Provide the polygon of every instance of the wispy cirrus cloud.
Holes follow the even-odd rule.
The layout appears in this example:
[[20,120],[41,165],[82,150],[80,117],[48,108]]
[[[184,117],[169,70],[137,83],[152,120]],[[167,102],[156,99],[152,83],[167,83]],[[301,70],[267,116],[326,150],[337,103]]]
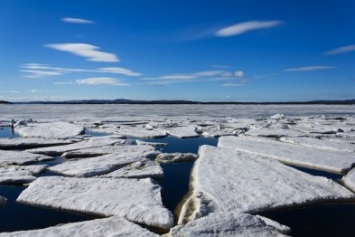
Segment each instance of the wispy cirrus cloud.
[[96,77],[92,78],[89,78],[76,80],[75,83],[81,85],[103,85],[120,86],[125,86],[129,85],[129,84],[121,82],[118,80],[114,78],[106,77]]
[[286,72],[303,72],[310,71],[325,70],[334,69],[337,67],[327,66],[305,66],[307,67],[303,67],[293,68],[285,69]]
[[244,83],[238,83],[228,82],[221,85],[224,87],[238,87],[243,86],[246,84]]
[[328,51],[323,54],[325,55],[331,55],[342,54],[350,52],[355,51],[355,45],[349,45],[347,46],[339,47]]
[[120,74],[126,76],[133,77],[140,76],[143,74],[136,72],[132,71],[132,70],[120,67],[108,67],[104,68],[99,68],[98,71],[101,72],[105,73]]
[[23,76],[27,78],[40,78],[52,76],[56,76],[63,75],[63,73],[55,71],[36,70],[35,70],[21,70],[22,74],[23,72],[24,74]]
[[92,24],[96,23],[93,21],[79,18],[75,18],[67,17],[66,18],[62,18],[61,21],[68,23],[79,24]]
[[82,43],[62,43],[58,44],[48,44],[44,46],[50,48],[57,50],[66,52],[82,57],[86,58],[87,61],[102,62],[119,62],[118,58],[115,54],[111,53],[103,52],[99,50],[100,48],[96,46],[90,44]]
[[215,36],[220,37],[228,37],[243,34],[250,31],[270,28],[278,26],[282,24],[282,21],[275,20],[273,21],[249,21],[240,23],[230,26],[222,28],[215,32]]

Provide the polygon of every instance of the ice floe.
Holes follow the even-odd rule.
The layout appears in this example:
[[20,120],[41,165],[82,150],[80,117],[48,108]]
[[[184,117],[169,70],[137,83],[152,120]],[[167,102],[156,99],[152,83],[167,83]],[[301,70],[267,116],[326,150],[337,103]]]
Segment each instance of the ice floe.
[[297,166],[326,171],[341,174],[345,174],[355,163],[355,155],[348,152],[340,152],[321,149],[276,141],[269,139],[243,136],[235,137],[230,136],[228,137],[223,137],[219,139],[218,146],[260,155],[264,157],[275,159],[285,163]]
[[0,184],[20,184],[29,183],[33,181],[38,177],[34,176],[36,175],[43,171],[46,167],[46,165],[39,165],[19,166],[15,166],[9,165],[11,166],[0,166]]
[[28,152],[38,154],[42,154],[54,156],[57,155],[61,155],[66,152],[82,149],[89,148],[97,148],[102,146],[113,145],[125,141],[121,139],[114,136],[104,136],[102,137],[94,137],[80,141],[76,143],[68,145],[39,148],[31,149],[27,150]]
[[355,168],[350,171],[349,171],[347,175],[342,178],[342,182],[349,188],[354,192],[355,192]]
[[163,170],[160,165],[160,164],[156,162],[149,159],[143,159],[138,161],[137,161],[130,164],[110,173],[101,176],[99,177],[116,178],[145,178],[149,177],[154,178],[162,178],[164,175]]
[[17,200],[18,202],[71,211],[89,214],[105,216],[118,216],[123,217],[133,222],[166,229],[172,227],[173,223],[173,216],[162,204],[160,190],[160,186],[152,182],[150,178],[144,179],[119,179],[97,178],[77,178],[55,177],[40,177],[29,185],[20,195]]
[[199,157],[195,163],[192,173],[192,184],[193,188],[192,193],[183,206],[179,219],[180,224],[195,220],[212,213],[223,213],[227,211],[253,213],[274,209],[315,203],[348,200],[355,200],[354,194],[344,187],[333,181],[324,177],[310,175],[287,166],[275,160],[269,159],[265,159],[257,155],[249,153],[235,151],[230,149],[208,146],[200,146]]
[[64,175],[68,176],[85,177],[90,177],[105,174],[113,171],[120,168],[125,165],[138,161],[150,156],[153,152],[149,152],[139,151],[137,147],[137,151],[128,151],[121,153],[116,153],[100,156],[88,158],[72,159],[58,165],[52,166],[48,168],[51,171]]
[[128,221],[126,219],[119,217],[112,217],[82,222],[72,223],[60,225],[43,229],[35,230],[21,231],[4,233],[0,233],[0,237],[45,237],[72,236],[70,237],[78,236],[76,237],[87,236],[98,237],[117,236],[134,237],[138,236],[153,237],[157,237],[159,236],[143,228],[138,225]]
[[67,122],[53,122],[51,123],[28,123],[20,124],[16,126],[14,126],[15,132],[19,134],[24,137],[32,137],[53,138],[68,138],[76,136],[84,133],[84,127],[79,125],[72,124]]
[[56,139],[40,138],[24,137],[21,137],[17,138],[4,138],[0,139],[0,149],[26,149],[42,147],[58,145],[67,145],[73,143],[73,141],[66,139],[67,140],[61,139]]
[[157,162],[162,163],[174,163],[190,161],[195,160],[198,158],[197,154],[191,153],[181,153],[175,152],[177,153],[161,153],[157,155],[156,160]]
[[321,139],[305,137],[283,137],[285,138],[280,138],[281,141],[294,144],[298,144],[304,146],[311,147],[328,150],[340,151],[351,152],[355,152],[355,145],[338,140],[340,141],[338,141],[326,139]]
[[159,138],[166,137],[167,135],[166,131],[161,130],[157,129],[147,129],[144,127],[139,127],[123,126],[119,128],[119,130],[114,134],[117,134],[130,137],[145,138]]
[[262,128],[250,129],[249,131],[245,132],[245,135],[253,136],[268,137],[292,137],[307,136],[307,134],[291,129],[285,128],[270,128],[260,127]]
[[185,225],[179,225],[172,228],[167,236],[170,237],[210,237],[221,236],[226,237],[243,236],[247,236],[270,237],[285,236],[290,229],[287,227],[279,224],[278,227],[282,227],[277,229],[274,225],[270,225],[264,220],[268,218],[262,218],[249,214],[238,213],[230,212],[225,212],[227,213],[212,214],[193,221]]
[[55,158],[47,156],[38,154],[34,154],[24,151],[10,151],[0,150],[0,165],[12,165],[10,164],[22,165],[34,163],[40,161],[47,161],[52,160]]
[[196,137],[200,136],[194,131],[196,131],[196,127],[193,125],[189,125],[191,126],[186,126],[172,127],[167,130],[168,131],[166,132],[172,136],[180,138],[185,138]]

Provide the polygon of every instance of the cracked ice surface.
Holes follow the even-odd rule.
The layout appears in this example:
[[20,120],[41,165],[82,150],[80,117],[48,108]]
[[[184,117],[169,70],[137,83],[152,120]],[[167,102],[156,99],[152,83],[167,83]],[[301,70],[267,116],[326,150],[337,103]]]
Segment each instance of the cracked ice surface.
[[170,135],[175,137],[182,138],[187,138],[200,136],[195,132],[196,128],[194,125],[189,125],[191,126],[183,126],[168,128],[167,131]]
[[351,170],[347,175],[342,178],[342,182],[349,188],[354,192],[355,192],[355,168]]
[[38,178],[34,175],[36,175],[43,171],[46,167],[46,165],[41,165],[19,166],[13,166],[9,165],[11,166],[0,166],[0,184],[19,184],[28,183],[33,181]]
[[257,155],[244,152],[240,152],[229,149],[203,145],[199,151],[199,158],[195,163],[192,173],[193,179],[193,192],[190,198],[185,202],[179,219],[179,223],[183,223],[191,220],[195,220],[210,213],[222,213],[227,211],[252,213],[285,207],[291,207],[305,204],[345,200],[354,200],[354,194],[344,187],[329,179],[323,177],[313,176],[302,172],[282,164],[275,160],[262,158]]
[[54,177],[40,177],[28,186],[29,187],[21,193],[17,200],[21,203],[24,203],[90,214],[106,216],[116,216],[123,217],[133,222],[166,229],[173,225],[173,216],[162,204],[160,190],[160,186],[154,183],[149,179],[118,179],[96,178],[76,178]]
[[118,236],[136,237],[137,236],[156,237],[159,236],[143,228],[138,225],[128,221],[123,218],[117,217],[111,217],[109,218],[100,219],[89,221],[66,224],[37,230],[22,231],[7,233],[0,233],[0,237],[34,237],[32,236],[41,237],[70,236],[71,237],[93,236],[97,237]]
[[40,161],[47,161],[52,160],[55,158],[49,156],[33,154],[25,151],[8,151],[0,150],[0,165],[7,165],[12,164],[23,165],[33,163]]
[[133,137],[142,138],[161,138],[167,136],[167,134],[165,131],[157,129],[147,129],[144,127],[137,127],[123,126],[116,132],[115,133],[120,135]]
[[348,170],[355,164],[355,155],[348,152],[340,152],[308,147],[276,141],[269,139],[243,136],[235,137],[223,137],[219,139],[218,146],[259,155],[265,157],[275,159],[288,164],[314,169],[317,169],[340,174],[344,174]]
[[100,156],[88,158],[72,159],[58,165],[47,168],[51,171],[62,174],[67,176],[86,177],[90,177],[94,176],[108,173],[120,168],[125,165],[141,160],[147,157],[153,153],[151,152],[147,152],[144,150],[139,151],[139,146],[135,146],[138,148],[133,148],[133,151],[128,151],[120,153],[116,153]]
[[280,225],[278,226],[282,227],[282,230],[270,225],[260,217],[248,214],[229,212],[218,214],[214,213],[207,216],[191,222],[185,225],[180,225],[176,226],[170,230],[168,237],[208,237],[221,236],[225,237],[244,236],[273,237],[287,236],[283,234],[290,230],[288,227]]
[[144,160],[137,161],[133,163],[123,167],[117,170],[107,174],[101,176],[99,177],[116,178],[145,178],[149,177],[156,178],[162,178],[164,175],[163,170],[160,165],[160,164],[154,161],[147,159],[142,159]]
[[53,138],[67,138],[74,137],[83,133],[84,133],[84,127],[82,126],[69,123],[65,122],[53,122],[51,123],[30,123],[23,125],[15,126],[15,132],[19,134],[24,137],[32,137]]
[[32,148],[49,146],[58,145],[67,145],[73,143],[71,140],[67,140],[40,138],[24,137],[21,137],[17,138],[4,138],[0,139],[0,149],[27,149]]

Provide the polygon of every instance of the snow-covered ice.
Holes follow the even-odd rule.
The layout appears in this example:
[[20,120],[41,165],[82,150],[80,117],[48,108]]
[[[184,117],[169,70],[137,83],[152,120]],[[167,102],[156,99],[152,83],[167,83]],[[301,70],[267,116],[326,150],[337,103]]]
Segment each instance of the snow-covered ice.
[[238,236],[263,237],[277,237],[286,236],[287,231],[290,229],[286,226],[278,225],[283,228],[281,230],[273,226],[268,224],[265,220],[267,218],[262,218],[250,214],[230,212],[226,212],[224,213],[214,213],[196,220],[192,221],[185,225],[179,225],[172,228],[167,236],[170,237],[213,237],[217,236],[230,237]]
[[196,137],[200,136],[194,131],[196,131],[196,127],[194,125],[191,125],[187,126],[181,126],[168,128],[167,133],[171,135],[172,136],[180,138],[185,138]]
[[338,141],[333,140],[324,138],[320,139],[307,137],[283,137],[285,138],[280,138],[281,141],[289,143],[298,144],[304,146],[322,149],[329,150],[340,151],[351,152],[355,152],[355,145],[349,143]]
[[24,151],[10,151],[0,150],[0,165],[8,165],[12,164],[23,165],[33,163],[40,161],[47,161],[52,160],[55,158],[43,155],[35,154],[34,154]]
[[273,128],[268,128],[263,127],[259,128],[251,129],[244,134],[246,135],[252,136],[269,137],[292,137],[307,136],[307,134],[291,129]]
[[234,137],[230,136],[220,138],[218,144],[219,147],[229,148],[235,150],[247,152],[260,155],[269,158],[276,159],[287,164],[309,168],[313,169],[317,169],[340,174],[346,173],[355,163],[355,155],[348,152],[339,152],[315,148],[306,147],[304,146],[276,141],[270,139],[251,137],[244,136]]
[[67,145],[73,143],[71,140],[57,139],[40,138],[24,137],[20,137],[18,138],[1,138],[0,141],[0,149],[26,149],[42,147],[58,145]]
[[85,158],[72,159],[58,165],[52,166],[48,168],[51,171],[64,175],[68,176],[85,177],[90,177],[98,175],[106,174],[120,168],[125,165],[144,159],[152,154],[152,152],[139,151],[137,147],[137,151],[128,151],[121,153],[116,153],[99,156],[95,157]]
[[173,223],[173,216],[162,204],[160,190],[160,186],[152,182],[150,178],[144,179],[119,179],[97,178],[77,178],[55,177],[40,177],[32,183],[20,195],[17,200],[18,202],[71,211],[89,214],[105,216],[118,216],[123,217],[133,222],[166,229],[172,227]]
[[355,192],[355,168],[351,170],[350,170],[348,174],[342,178],[342,182],[349,188],[353,191]]
[[157,162],[162,163],[174,163],[190,161],[195,160],[198,158],[197,154],[191,153],[181,153],[175,152],[177,153],[162,153],[157,155],[156,160]]
[[32,137],[53,138],[68,138],[76,136],[84,133],[84,127],[79,125],[72,124],[67,122],[53,122],[51,123],[28,123],[24,125],[15,126],[14,128],[16,133],[17,133],[24,137]]
[[99,237],[117,236],[132,237],[142,236],[147,237],[157,237],[159,236],[138,225],[128,221],[126,219],[119,217],[111,217],[109,218],[99,219],[88,221],[73,223],[65,224],[38,230],[18,231],[16,232],[0,233],[0,237],[57,237],[61,236],[80,237],[86,236]]
[[46,165],[41,165],[19,166],[14,166],[10,165],[8,166],[0,166],[0,184],[20,184],[29,183],[33,181],[38,177],[34,176],[36,175],[43,171],[46,167]]
[[167,135],[166,131],[161,130],[157,129],[147,129],[144,127],[139,126],[135,127],[127,126],[123,126],[119,128],[119,130],[114,134],[117,134],[130,137],[145,138],[159,138],[166,137]]
[[222,213],[228,211],[254,213],[274,209],[286,207],[291,207],[308,204],[315,203],[348,200],[355,200],[354,194],[344,187],[333,181],[324,177],[310,175],[287,166],[275,160],[262,158],[257,155],[249,153],[236,151],[230,149],[208,146],[204,145],[199,148],[199,158],[195,163],[192,173],[192,182],[193,190],[191,195],[188,200],[184,203],[179,219],[179,223],[184,223],[197,219],[210,213]]
[[99,177],[118,178],[145,178],[149,177],[154,178],[162,178],[164,175],[163,170],[160,165],[160,164],[156,162],[149,159],[144,159],[137,161],[110,173],[101,176]]

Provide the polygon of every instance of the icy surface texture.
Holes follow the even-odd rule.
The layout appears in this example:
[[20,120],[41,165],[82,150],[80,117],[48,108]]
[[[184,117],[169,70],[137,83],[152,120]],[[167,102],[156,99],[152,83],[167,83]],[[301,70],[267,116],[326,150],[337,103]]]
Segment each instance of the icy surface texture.
[[183,138],[196,137],[199,135],[195,132],[196,128],[196,127],[192,125],[189,126],[177,127],[168,128],[167,133],[174,137]]
[[21,138],[6,138],[0,139],[0,149],[25,149],[41,147],[57,145],[65,145],[73,143],[71,140],[57,139],[37,138],[25,138],[19,137]]
[[0,150],[0,165],[7,165],[12,164],[23,165],[33,163],[40,161],[45,161],[52,160],[55,158],[49,156],[33,154],[25,151],[8,151]]
[[46,165],[41,165],[19,166],[14,166],[10,165],[8,166],[0,166],[0,184],[19,184],[28,183],[33,181],[38,177],[34,176],[36,175],[43,171],[46,167]]
[[100,219],[95,220],[75,223],[66,224],[37,230],[22,231],[7,233],[0,233],[0,237],[57,237],[61,236],[80,237],[86,236],[99,237],[116,236],[135,237],[139,236],[154,237],[159,236],[143,228],[138,225],[128,221],[123,218],[117,217],[112,217],[108,218]]
[[219,214],[211,214],[207,216],[191,222],[185,225],[179,225],[171,229],[168,235],[170,237],[212,237],[219,236],[228,237],[241,236],[245,236],[272,237],[285,236],[285,230],[289,230],[289,228],[285,226],[279,225],[283,229],[281,230],[267,223],[260,217],[249,214],[238,213],[232,212],[227,212]]
[[294,144],[285,143],[264,138],[257,138],[244,136],[234,137],[220,137],[218,144],[219,147],[229,148],[234,150],[247,152],[269,158],[275,159],[288,164],[314,169],[317,169],[340,174],[345,174],[355,163],[355,155],[348,152],[343,152],[329,151],[322,149],[307,147]]
[[84,127],[82,126],[69,123],[65,122],[54,122],[50,123],[27,123],[23,125],[19,125],[14,128],[16,132],[17,133],[24,137],[32,137],[53,138],[68,138],[76,136],[81,134],[84,133]]
[[190,161],[196,160],[198,156],[196,155],[198,154],[188,153],[160,153],[162,154],[158,154],[156,158],[156,161],[160,163],[176,163]]
[[18,197],[17,201],[30,204],[90,214],[105,216],[119,216],[134,222],[150,226],[164,228],[170,228],[173,224],[173,218],[171,213],[162,205],[160,193],[160,186],[154,183],[149,179],[139,179],[141,180],[130,179],[83,178],[46,177],[41,177],[36,180]]
[[331,180],[323,177],[313,176],[302,172],[282,164],[274,160],[261,158],[260,156],[250,153],[234,151],[230,149],[207,146],[202,146],[199,151],[199,158],[195,163],[192,174],[193,178],[193,192],[188,201],[184,204],[180,218],[179,223],[197,219],[210,213],[222,213],[227,211],[244,212],[252,213],[285,207],[294,207],[294,206],[327,201],[350,200],[354,200],[354,194],[344,187]]
[[349,188],[354,192],[355,192],[355,168],[351,170],[347,175],[342,178],[342,182]]

